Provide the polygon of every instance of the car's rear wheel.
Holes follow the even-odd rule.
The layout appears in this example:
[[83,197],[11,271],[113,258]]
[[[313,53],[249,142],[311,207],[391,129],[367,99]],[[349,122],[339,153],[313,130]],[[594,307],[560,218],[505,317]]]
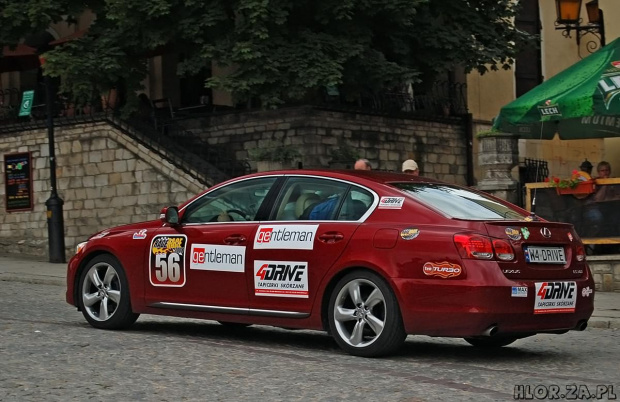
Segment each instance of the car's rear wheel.
[[516,341],[518,338],[514,337],[502,336],[495,336],[491,337],[472,337],[464,338],[465,341],[476,347],[487,348],[497,348],[509,345]]
[[390,287],[379,275],[366,271],[355,271],[344,276],[336,285],[330,298],[328,313],[328,320],[331,333],[340,347],[350,354],[365,357],[377,357],[395,352],[402,344],[406,336],[397,299]]
[[104,329],[119,329],[128,327],[136,321],[140,314],[132,313],[128,282],[124,271],[119,261],[111,255],[100,255],[91,260],[83,271],[79,281],[79,294],[78,301],[80,309],[88,322],[94,327]]

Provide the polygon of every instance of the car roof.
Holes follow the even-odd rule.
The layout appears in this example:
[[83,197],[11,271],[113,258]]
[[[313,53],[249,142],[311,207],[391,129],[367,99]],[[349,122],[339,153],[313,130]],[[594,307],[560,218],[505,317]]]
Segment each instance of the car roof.
[[357,182],[361,184],[371,182],[384,184],[398,182],[415,182],[438,183],[444,183],[442,181],[421,176],[417,176],[395,172],[372,170],[364,170],[342,169],[338,170],[332,169],[299,169],[295,170],[282,170],[254,173],[243,177],[250,177],[276,175],[276,176],[287,175],[299,175],[318,176],[330,178],[335,178],[353,181]]

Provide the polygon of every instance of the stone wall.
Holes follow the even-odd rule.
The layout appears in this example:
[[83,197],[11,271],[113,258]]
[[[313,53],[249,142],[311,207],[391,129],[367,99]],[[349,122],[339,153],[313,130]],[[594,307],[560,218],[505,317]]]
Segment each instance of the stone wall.
[[[343,142],[356,149],[361,157],[369,159],[374,169],[399,171],[404,160],[412,158],[417,161],[422,175],[459,184],[467,184],[467,155],[464,122],[457,118],[447,118],[441,121],[381,116],[324,110],[308,107],[296,107],[272,111],[251,112],[216,115],[200,119],[191,119],[181,122],[184,128],[198,135],[214,147],[222,147],[222,152],[231,151],[237,160],[247,159],[255,169],[256,163],[247,152],[253,149],[266,147],[277,143],[296,146],[304,155],[299,159],[304,168],[328,168],[333,161],[329,152]],[[355,160],[345,161],[351,167]]]
[[[467,163],[465,131],[461,119],[437,121],[396,118],[321,110],[310,107],[297,107],[280,110],[216,115],[206,118],[185,120],[182,124],[210,144],[240,160],[249,159],[249,150],[280,143],[295,146],[303,155],[299,160],[305,168],[328,168],[333,161],[329,151],[344,143],[356,149],[361,157],[368,158],[375,169],[400,171],[400,165],[405,159],[412,158],[418,162],[422,175],[465,185]],[[112,226],[158,218],[162,206],[179,204],[202,190],[203,186],[160,156],[105,122],[58,127],[55,131],[56,144],[58,194],[64,201],[64,218],[66,254],[68,259],[73,253],[75,245],[95,232]],[[0,162],[4,171],[4,155],[19,152],[32,152],[34,207],[32,211],[7,213],[4,201],[0,205],[0,244],[5,252],[48,256],[47,222],[45,202],[50,196],[49,156],[46,129],[0,135]],[[3,170],[0,179],[0,197],[5,198],[5,178]],[[342,161],[352,166],[354,160]],[[257,161],[251,161],[255,169]]]
[[[162,206],[179,204],[202,190],[203,186],[153,152],[104,122],[55,127],[58,195],[64,200],[64,219],[66,254],[68,260],[73,254],[76,244],[84,240],[93,233],[108,227],[158,218]],[[0,203],[0,242],[3,252],[48,256],[48,238],[45,202],[50,195],[49,149],[46,129],[0,135],[0,161],[2,168],[0,179],[0,197],[5,198],[4,155],[19,152],[31,152],[33,168],[32,172],[34,204],[33,211],[7,213],[4,201]]]
[[588,256],[587,260],[594,277],[597,291],[616,291],[620,292],[620,255],[610,255],[606,256],[602,256]]

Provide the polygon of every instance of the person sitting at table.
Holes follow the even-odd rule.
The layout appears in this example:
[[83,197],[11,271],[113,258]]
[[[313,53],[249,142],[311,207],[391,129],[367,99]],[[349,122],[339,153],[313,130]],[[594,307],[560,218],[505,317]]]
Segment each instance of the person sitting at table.
[[[599,237],[609,235],[619,235],[620,233],[611,233],[606,229],[610,229],[613,231],[617,231],[620,214],[615,208],[615,204],[609,201],[620,201],[620,195],[616,191],[616,185],[597,185],[595,193],[587,199],[584,208],[584,225],[586,228],[584,231],[584,237]],[[601,161],[597,166],[597,179],[608,179],[611,175],[611,166],[609,162],[605,161]],[[597,247],[597,251],[601,251],[601,247]]]

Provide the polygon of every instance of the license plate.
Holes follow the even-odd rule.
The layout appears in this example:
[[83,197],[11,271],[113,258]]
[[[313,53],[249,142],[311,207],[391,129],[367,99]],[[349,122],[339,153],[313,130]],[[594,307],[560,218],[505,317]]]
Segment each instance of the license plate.
[[530,246],[524,249],[525,258],[528,263],[560,264],[566,264],[566,259],[565,252],[563,247],[550,247]]

